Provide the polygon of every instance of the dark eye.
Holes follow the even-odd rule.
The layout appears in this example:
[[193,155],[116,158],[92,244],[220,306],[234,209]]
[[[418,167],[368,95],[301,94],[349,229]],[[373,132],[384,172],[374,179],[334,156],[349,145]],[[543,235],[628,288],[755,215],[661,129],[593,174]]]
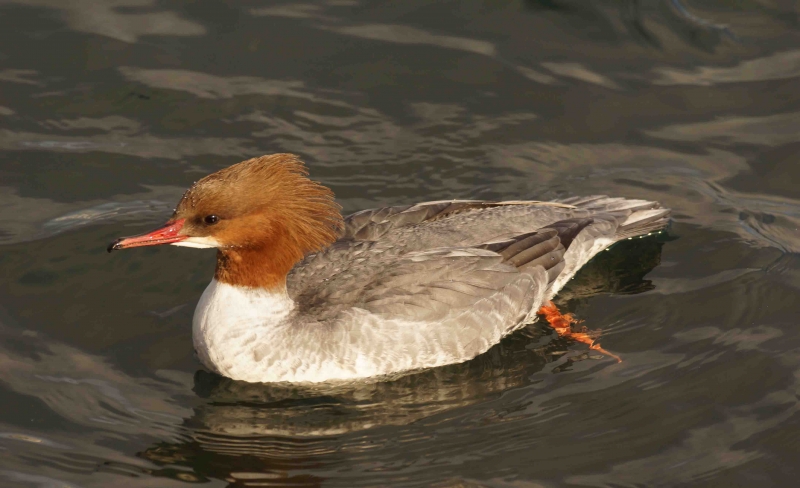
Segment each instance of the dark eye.
[[204,224],[211,225],[215,224],[219,221],[219,217],[215,215],[209,215],[203,218]]

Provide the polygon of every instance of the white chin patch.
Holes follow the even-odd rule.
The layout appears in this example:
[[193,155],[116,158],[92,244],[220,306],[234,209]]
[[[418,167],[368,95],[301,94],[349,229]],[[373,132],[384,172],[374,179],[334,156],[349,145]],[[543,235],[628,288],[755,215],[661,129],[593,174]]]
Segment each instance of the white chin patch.
[[181,241],[172,243],[169,245],[178,246],[196,248],[215,248],[220,247],[220,243],[216,239],[209,237],[191,237]]

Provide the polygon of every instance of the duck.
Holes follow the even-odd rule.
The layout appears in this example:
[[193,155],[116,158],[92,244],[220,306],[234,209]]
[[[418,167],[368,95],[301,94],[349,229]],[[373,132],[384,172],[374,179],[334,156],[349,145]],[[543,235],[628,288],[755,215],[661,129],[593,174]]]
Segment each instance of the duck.
[[443,200],[362,210],[344,218],[331,190],[310,178],[305,164],[294,154],[271,154],[240,162],[197,180],[183,195],[166,224],[148,233],[114,240],[107,251],[159,245],[217,249],[214,277],[199,299],[192,321],[193,342],[198,359],[208,370],[231,379],[254,383],[312,383],[368,380],[468,361],[484,353],[504,337],[535,321],[541,308],[549,319],[561,320],[562,329],[574,321],[570,315],[560,316],[550,301],[588,260],[618,241],[659,231],[668,224],[670,210],[653,201],[602,196],[572,197],[554,201],[520,200],[505,201]]

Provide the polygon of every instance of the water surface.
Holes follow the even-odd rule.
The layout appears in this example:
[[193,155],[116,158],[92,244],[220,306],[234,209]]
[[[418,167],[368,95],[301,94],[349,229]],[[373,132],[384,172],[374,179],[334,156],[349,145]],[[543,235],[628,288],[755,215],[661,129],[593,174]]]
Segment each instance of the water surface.
[[[800,256],[800,23],[795,2],[697,0],[683,5],[674,0],[404,1],[255,2],[122,0],[3,0],[0,8],[0,486],[26,487],[288,486],[530,487],[575,486],[794,486],[800,449]],[[560,305],[603,334],[602,346],[624,358],[622,363],[554,336],[544,325],[533,324],[472,361],[379,383],[319,388],[238,383],[204,372],[192,353],[190,322],[196,301],[213,273],[213,252],[172,248],[151,248],[107,255],[104,248],[111,239],[144,231],[164,221],[184,189],[201,176],[246,158],[272,152],[294,152],[307,161],[313,177],[332,187],[345,211],[443,198],[542,199],[599,193],[660,201],[675,211],[667,233],[620,243],[594,260],[561,294]]]

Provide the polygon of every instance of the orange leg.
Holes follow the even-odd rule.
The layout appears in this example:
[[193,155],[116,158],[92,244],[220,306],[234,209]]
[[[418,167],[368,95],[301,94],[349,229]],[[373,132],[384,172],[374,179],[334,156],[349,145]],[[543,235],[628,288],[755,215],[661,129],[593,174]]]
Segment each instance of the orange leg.
[[583,321],[577,319],[570,313],[563,315],[552,301],[548,301],[539,309],[537,313],[544,316],[550,326],[557,332],[559,336],[568,338],[589,345],[589,348],[614,358],[619,362],[622,361],[620,357],[603,349],[594,339],[600,334],[589,332],[584,328],[579,332],[572,332],[572,324],[578,324]]

